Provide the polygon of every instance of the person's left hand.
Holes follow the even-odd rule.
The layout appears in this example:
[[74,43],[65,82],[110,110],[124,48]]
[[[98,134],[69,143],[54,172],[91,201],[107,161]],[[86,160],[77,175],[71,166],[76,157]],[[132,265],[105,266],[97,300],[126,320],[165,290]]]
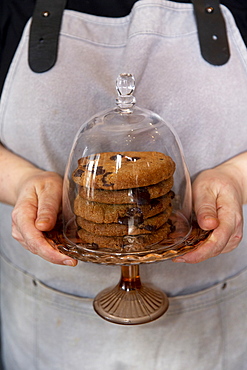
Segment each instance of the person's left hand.
[[194,209],[199,226],[204,230],[213,230],[209,238],[198,248],[181,257],[173,259],[174,262],[178,262],[197,263],[216,256],[220,254],[229,252],[236,248],[242,239],[243,227],[242,204],[243,206],[243,192],[240,179],[241,177],[236,168],[227,162],[213,169],[204,171],[196,178],[192,186],[193,199]]

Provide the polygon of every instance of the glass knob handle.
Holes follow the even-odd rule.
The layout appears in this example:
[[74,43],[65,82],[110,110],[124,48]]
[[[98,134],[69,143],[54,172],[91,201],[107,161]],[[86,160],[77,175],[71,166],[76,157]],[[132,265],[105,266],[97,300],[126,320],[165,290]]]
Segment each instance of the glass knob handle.
[[118,98],[116,99],[116,103],[120,109],[122,113],[131,113],[133,107],[136,102],[136,98],[132,95],[135,89],[135,80],[133,75],[128,73],[123,73],[118,76],[118,77],[116,81],[116,89],[118,93]]

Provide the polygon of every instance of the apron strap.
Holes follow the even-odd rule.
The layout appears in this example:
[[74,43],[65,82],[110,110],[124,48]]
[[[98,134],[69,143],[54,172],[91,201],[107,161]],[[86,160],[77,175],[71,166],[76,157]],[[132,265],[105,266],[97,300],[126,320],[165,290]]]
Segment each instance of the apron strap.
[[30,31],[28,60],[31,70],[35,72],[40,73],[47,71],[53,67],[56,62],[57,57],[59,33],[64,9],[66,5],[67,0],[37,0],[33,15]]
[[[37,0],[30,29],[29,50],[28,60],[31,70],[35,72],[40,73],[47,71],[55,65],[57,57],[58,45],[60,28],[64,9],[66,5],[67,0]],[[230,59],[230,54],[226,30],[225,22],[222,14],[220,8],[219,0],[192,0],[197,24],[199,41],[202,57],[208,62],[213,65],[224,65]]]
[[227,36],[226,28],[224,19],[222,14],[220,8],[219,0],[192,0],[194,8],[195,16],[197,24],[198,34],[201,53],[204,59],[208,62],[213,65],[224,65],[228,61],[230,57],[230,53]]

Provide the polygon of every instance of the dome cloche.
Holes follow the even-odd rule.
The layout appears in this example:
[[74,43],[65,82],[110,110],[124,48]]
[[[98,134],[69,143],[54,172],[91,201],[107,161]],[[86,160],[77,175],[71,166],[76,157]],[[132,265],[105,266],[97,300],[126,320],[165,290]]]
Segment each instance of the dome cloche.
[[174,129],[157,114],[151,111],[137,106],[133,94],[135,87],[135,81],[133,75],[124,73],[119,76],[116,81],[116,88],[118,95],[116,102],[116,106],[109,110],[101,112],[82,125],[75,138],[69,158],[64,179],[63,202],[63,230],[64,236],[70,246],[74,246],[82,253],[90,253],[91,258],[94,254],[98,256],[100,263],[104,255],[119,256],[132,255],[133,259],[145,254],[170,248],[182,242],[191,232],[191,217],[192,207],[190,178],[185,161],[181,143]]

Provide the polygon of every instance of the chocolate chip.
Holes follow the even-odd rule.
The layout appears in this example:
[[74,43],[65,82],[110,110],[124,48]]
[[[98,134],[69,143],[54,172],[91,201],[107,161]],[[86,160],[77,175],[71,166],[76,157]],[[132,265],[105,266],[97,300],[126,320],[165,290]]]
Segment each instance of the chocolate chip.
[[143,215],[139,216],[134,216],[134,226],[137,226],[143,223],[144,221]]
[[103,175],[105,172],[105,168],[104,170],[103,166],[97,166],[96,171],[96,176],[101,175]]
[[119,217],[118,219],[118,223],[122,225],[126,225],[127,226],[129,222],[129,217],[127,216],[123,216],[125,217]]
[[92,243],[91,246],[91,248],[95,250],[99,249],[99,247],[97,243]]
[[136,207],[132,207],[132,208],[128,210],[125,216],[121,217],[118,218],[118,223],[128,226],[131,220],[131,223],[134,223],[134,226],[137,226],[143,223],[144,221],[143,214],[140,208]]
[[150,205],[152,209],[153,208],[159,205],[160,203],[161,202],[157,199],[151,199]]
[[123,155],[119,154],[113,156],[112,157],[111,155],[110,160],[112,160],[116,161],[119,156],[123,157]]
[[176,229],[175,225],[172,223],[171,219],[168,219],[167,222],[170,227],[170,232],[173,233]]
[[136,161],[140,159],[140,157],[126,157],[128,161]]
[[175,193],[171,190],[169,193],[169,194],[171,197],[171,199],[174,199],[175,197]]
[[155,225],[146,225],[142,228],[151,232],[155,231],[157,228]]
[[85,171],[81,169],[77,169],[74,173],[74,177],[81,177],[81,176],[84,172]]
[[110,160],[112,160],[116,161],[120,155],[121,158],[124,158],[128,161],[136,161],[140,159],[140,157],[133,157],[125,156],[121,154],[117,154],[117,155],[112,156],[111,155]]
[[134,207],[130,208],[127,212],[127,214],[130,218],[131,217],[137,216],[140,217],[142,216],[142,212],[140,208],[138,207]]
[[112,172],[108,172],[104,173],[104,174],[102,178],[102,182],[105,187],[109,186],[109,187],[114,185],[114,183],[108,183],[107,178],[108,175],[112,174]]
[[147,188],[145,187],[141,188],[136,188],[132,189],[132,195],[135,202],[140,205],[149,204],[150,202],[150,194]]
[[135,162],[140,159],[140,157],[136,157],[122,156],[128,161]]

